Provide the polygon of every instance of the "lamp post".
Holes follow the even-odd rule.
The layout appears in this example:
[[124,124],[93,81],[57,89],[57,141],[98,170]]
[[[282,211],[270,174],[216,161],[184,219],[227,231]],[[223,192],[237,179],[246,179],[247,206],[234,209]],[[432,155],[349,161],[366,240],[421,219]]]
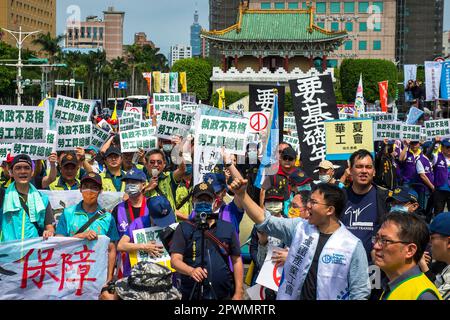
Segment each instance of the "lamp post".
[[[22,63],[21,54],[23,43],[29,36],[38,33],[42,31],[22,32],[22,28],[20,25],[18,33],[17,31],[13,31],[3,28],[2,29],[9,33],[16,41],[19,52],[18,61],[15,65],[9,65],[12,66],[16,66],[18,71],[17,76],[17,104],[19,107],[22,103],[21,102],[21,95],[23,92],[21,80],[22,80],[22,69],[23,65]],[[18,39],[16,35],[16,33],[18,35]],[[23,38],[21,36],[25,35]]]

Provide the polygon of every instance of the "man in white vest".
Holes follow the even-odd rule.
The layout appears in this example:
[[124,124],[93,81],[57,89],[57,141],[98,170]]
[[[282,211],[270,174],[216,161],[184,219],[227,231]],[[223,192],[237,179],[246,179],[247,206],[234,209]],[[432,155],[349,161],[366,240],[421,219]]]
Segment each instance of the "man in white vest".
[[255,223],[258,230],[280,239],[290,247],[288,256],[284,268],[284,279],[279,288],[277,295],[277,300],[350,300],[367,299],[370,293],[370,289],[368,273],[368,262],[362,242],[346,229],[339,219],[346,202],[344,193],[339,187],[328,184],[318,184],[307,204],[307,211],[310,215],[305,219],[300,218],[288,219],[274,217],[256,204],[246,193],[247,180],[236,178],[231,185],[231,190],[235,193],[235,197],[239,197],[248,215]]

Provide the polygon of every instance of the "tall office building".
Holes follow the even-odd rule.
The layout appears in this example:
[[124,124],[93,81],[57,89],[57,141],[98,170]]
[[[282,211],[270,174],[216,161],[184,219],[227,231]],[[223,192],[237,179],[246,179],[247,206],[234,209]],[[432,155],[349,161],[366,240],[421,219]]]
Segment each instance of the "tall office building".
[[282,1],[250,0],[249,5],[250,9],[258,9],[262,10],[271,9],[287,10],[290,9],[305,9],[310,5],[315,6],[315,24],[324,29],[334,31],[339,31],[344,30],[348,32],[349,36],[342,46],[333,52],[328,56],[327,67],[336,67],[344,58],[370,58],[385,59],[395,61],[395,38],[396,0],[372,1],[324,0],[296,1]]
[[449,56],[450,54],[450,30],[446,30],[448,31],[443,32],[443,52],[444,56]]
[[397,22],[396,59],[402,64],[422,64],[426,61],[432,60],[436,57],[442,55],[443,25],[443,0],[397,0]]
[[201,26],[198,21],[199,19],[198,11],[196,10],[194,14],[194,22],[191,26],[191,36],[190,43],[192,50],[192,56],[194,57],[198,57],[202,55],[202,45],[200,35],[202,27]]
[[192,50],[190,46],[180,45],[174,45],[176,46],[171,46],[170,51],[169,62],[169,66],[172,67],[175,62],[182,59],[191,58],[192,56]]
[[[15,31],[19,31],[19,27],[21,26],[23,31],[33,31],[40,30],[42,35],[50,32],[52,37],[56,37],[56,0],[29,0],[25,1],[11,0],[0,0],[0,27]],[[0,32],[0,40],[4,41],[9,44],[15,47],[16,45],[16,40],[5,32]],[[28,38],[24,43],[24,48],[35,50],[41,49],[40,45],[33,45],[31,41],[38,36],[34,35]]]
[[66,48],[89,49],[100,49],[106,51],[106,58],[109,60],[123,56],[123,32],[124,12],[115,11],[113,7],[109,7],[107,11],[104,11],[104,19],[102,20],[96,16],[88,16],[85,21],[79,23],[74,26],[68,26],[66,30],[66,37],[65,44]]

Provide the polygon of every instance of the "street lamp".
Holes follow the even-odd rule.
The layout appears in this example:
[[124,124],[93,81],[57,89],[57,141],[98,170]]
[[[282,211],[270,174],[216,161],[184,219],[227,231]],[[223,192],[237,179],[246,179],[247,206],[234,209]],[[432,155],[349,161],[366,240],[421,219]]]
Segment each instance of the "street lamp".
[[[21,80],[22,80],[22,68],[23,66],[21,56],[22,46],[24,41],[31,35],[38,33],[42,31],[22,32],[22,28],[20,25],[19,30],[19,32],[15,31],[7,30],[9,29],[2,28],[0,29],[4,30],[10,34],[16,40],[17,46],[19,50],[18,62],[14,65],[10,65],[12,66],[16,66],[18,70],[17,77],[17,104],[18,106],[22,105],[21,100],[21,95],[23,92]],[[18,39],[15,34],[18,34]],[[22,38],[22,35],[26,36]]]

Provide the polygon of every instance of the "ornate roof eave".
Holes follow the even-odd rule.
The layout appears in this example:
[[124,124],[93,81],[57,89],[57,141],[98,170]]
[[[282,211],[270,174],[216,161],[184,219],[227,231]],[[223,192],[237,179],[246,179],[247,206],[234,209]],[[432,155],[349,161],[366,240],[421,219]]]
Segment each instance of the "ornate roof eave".
[[209,37],[203,36],[201,37],[216,42],[237,43],[266,43],[264,42],[270,43],[274,42],[279,43],[313,43],[326,42],[330,42],[338,40],[343,40],[349,36],[346,32],[344,34],[340,34],[335,37],[325,39],[311,40],[307,39],[303,40],[281,40],[283,39],[270,40],[268,39],[263,41],[261,40],[256,41],[252,39],[253,40],[240,40],[226,39],[214,37]]

